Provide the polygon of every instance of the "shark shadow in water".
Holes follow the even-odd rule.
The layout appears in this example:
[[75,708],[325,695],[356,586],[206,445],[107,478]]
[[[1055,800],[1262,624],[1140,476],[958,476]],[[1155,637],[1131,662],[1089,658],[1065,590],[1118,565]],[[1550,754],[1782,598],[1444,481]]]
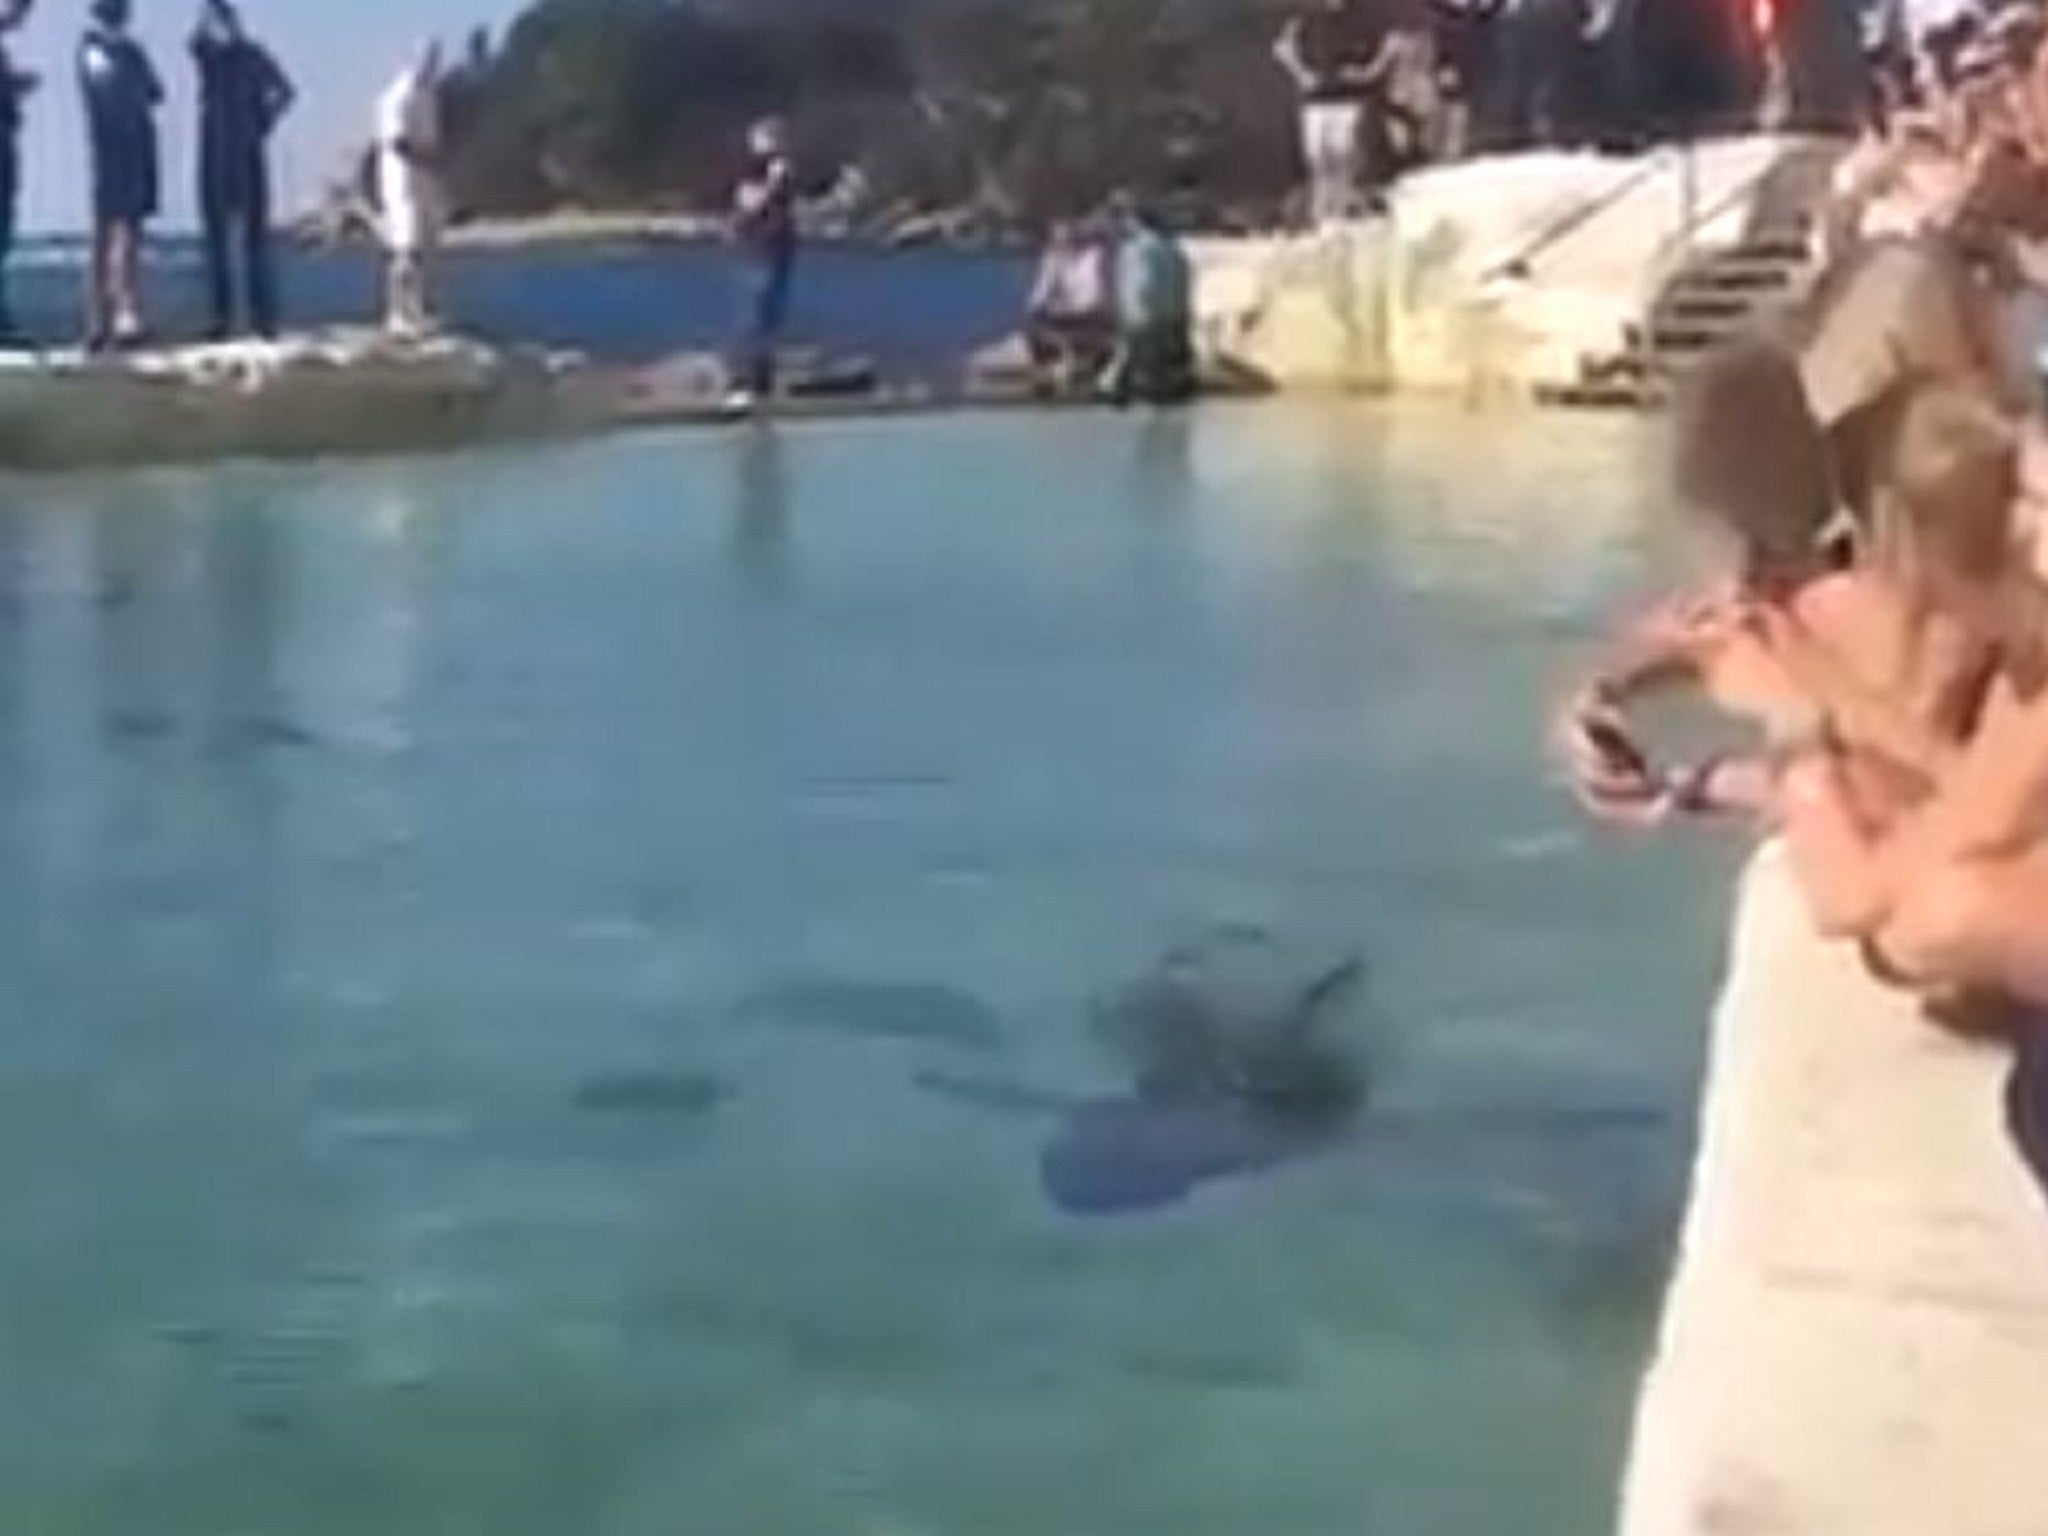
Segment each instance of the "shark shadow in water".
[[1327,1149],[1343,1137],[1365,1101],[1368,1084],[1362,1051],[1348,1027],[1357,1017],[1366,971],[1355,958],[1308,974],[1290,968],[1262,935],[1232,932],[1214,947],[1173,953],[1147,977],[1103,1000],[1093,1012],[1094,1033],[1130,1067],[1131,1086],[1120,1094],[1090,1097],[1050,1093],[1011,1080],[929,1071],[916,1077],[919,1088],[987,1110],[1053,1122],[1038,1159],[1042,1186],[1056,1208],[1075,1215],[1111,1215],[1161,1209],[1178,1203],[1213,1181],[1262,1172]]

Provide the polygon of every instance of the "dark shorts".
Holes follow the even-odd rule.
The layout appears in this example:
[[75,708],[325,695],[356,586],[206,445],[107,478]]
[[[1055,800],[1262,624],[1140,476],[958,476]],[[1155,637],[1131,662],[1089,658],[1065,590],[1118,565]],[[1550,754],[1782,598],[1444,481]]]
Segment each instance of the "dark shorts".
[[154,143],[121,136],[95,146],[92,171],[93,209],[97,223],[140,223],[157,214],[160,198],[157,152]]
[[1126,336],[1123,373],[1118,390],[1119,397],[1157,404],[1174,404],[1188,401],[1196,391],[1195,360],[1186,321],[1143,328]]
[[2017,1148],[2044,1193],[2048,1196],[2048,1020],[2035,1018],[2022,1036],[2007,1086],[2006,1105],[2008,1125]]

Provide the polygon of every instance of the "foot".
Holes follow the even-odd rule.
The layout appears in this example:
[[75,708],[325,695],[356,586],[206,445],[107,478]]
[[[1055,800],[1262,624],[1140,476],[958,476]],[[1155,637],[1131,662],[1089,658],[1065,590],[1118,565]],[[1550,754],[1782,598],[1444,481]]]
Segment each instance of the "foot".
[[740,388],[728,390],[722,401],[722,408],[727,414],[742,415],[750,414],[758,410],[760,403],[759,396],[751,390]]

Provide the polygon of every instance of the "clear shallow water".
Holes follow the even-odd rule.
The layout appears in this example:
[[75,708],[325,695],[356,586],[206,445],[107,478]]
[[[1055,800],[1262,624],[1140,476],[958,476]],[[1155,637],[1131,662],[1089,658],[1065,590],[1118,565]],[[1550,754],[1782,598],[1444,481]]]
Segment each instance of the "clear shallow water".
[[[1560,670],[1655,553],[1638,529],[1639,425],[1361,408],[1216,410],[1182,422],[1096,416],[957,418],[726,436],[644,436],[546,452],[15,483],[0,514],[0,1140],[11,1205],[0,1239],[0,1530],[45,1533],[872,1533],[876,1536],[1471,1536],[1601,1529],[1684,1163],[1693,1068],[1717,962],[1726,855],[1686,844],[1613,851],[1586,841],[1536,763],[1542,708]],[[922,1090],[934,1072],[1097,1094],[1121,1081],[1084,1026],[1088,999],[1219,921],[1366,955],[1387,1040],[1376,1101],[1357,1134],[1326,1153],[1127,1219],[1077,1220],[1044,1198],[1034,1115]]]

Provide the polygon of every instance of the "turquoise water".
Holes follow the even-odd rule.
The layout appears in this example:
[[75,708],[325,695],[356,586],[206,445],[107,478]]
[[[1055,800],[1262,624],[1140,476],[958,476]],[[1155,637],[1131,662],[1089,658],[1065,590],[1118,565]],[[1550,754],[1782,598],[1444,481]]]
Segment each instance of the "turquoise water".
[[[1610,848],[1583,836],[1537,758],[1544,698],[1617,600],[1652,579],[1639,424],[1360,407],[1256,408],[1169,419],[1010,416],[625,439],[545,452],[10,483],[0,528],[0,1136],[11,1206],[0,1240],[0,1528],[12,1533],[778,1536],[1469,1536],[1601,1529],[1684,1168],[1694,1067],[1717,962],[1726,854],[1689,842]],[[1367,959],[1383,1037],[1373,1106],[1340,1144],[1155,1210],[1086,1220],[1046,1200],[1031,1105],[929,1092],[938,1076],[1094,1095],[1122,1081],[1086,1027],[1087,1004],[1186,935],[1231,922]]]

